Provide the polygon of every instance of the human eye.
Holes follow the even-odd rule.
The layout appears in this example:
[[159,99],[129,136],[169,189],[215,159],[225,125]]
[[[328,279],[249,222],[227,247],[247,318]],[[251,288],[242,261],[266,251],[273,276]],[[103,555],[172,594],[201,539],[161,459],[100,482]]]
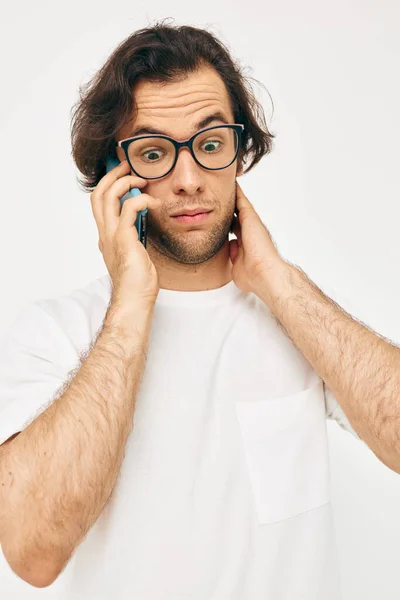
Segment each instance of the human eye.
[[222,148],[223,142],[213,139],[211,139],[206,141],[201,144],[200,148],[205,150],[205,152],[209,154],[217,152]]
[[141,158],[145,158],[145,162],[156,162],[162,158],[163,152],[160,148],[155,148],[151,149],[148,149],[141,153]]

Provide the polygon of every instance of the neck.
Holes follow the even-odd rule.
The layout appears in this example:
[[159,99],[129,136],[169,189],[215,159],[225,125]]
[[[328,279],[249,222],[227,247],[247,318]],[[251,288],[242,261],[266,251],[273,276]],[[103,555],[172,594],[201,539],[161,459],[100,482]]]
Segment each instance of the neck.
[[229,240],[227,239],[220,251],[208,261],[200,264],[183,264],[167,259],[154,249],[150,241],[146,248],[152,261],[158,272],[160,288],[169,290],[182,291],[200,291],[219,288],[229,283],[232,279],[231,271],[232,269],[232,264],[229,257]]

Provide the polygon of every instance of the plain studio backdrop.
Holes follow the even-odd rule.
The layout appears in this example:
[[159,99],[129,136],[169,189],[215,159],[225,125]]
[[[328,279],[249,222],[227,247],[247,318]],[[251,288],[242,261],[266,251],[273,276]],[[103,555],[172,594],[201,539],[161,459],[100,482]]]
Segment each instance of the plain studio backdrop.
[[[262,160],[251,173],[240,178],[240,184],[269,229],[283,257],[302,268],[314,282],[353,315],[396,344],[400,344],[399,205],[400,87],[398,73],[400,58],[400,6],[396,0],[279,1],[259,0],[187,3],[182,0],[108,3],[101,0],[69,3],[25,2],[2,5],[0,25],[1,88],[0,103],[1,202],[0,243],[2,285],[0,331],[9,325],[23,306],[36,299],[64,294],[107,272],[97,244],[98,237],[89,197],[78,188],[70,144],[70,110],[78,98],[78,88],[92,76],[119,42],[138,29],[170,16],[169,22],[210,28],[228,47],[249,75],[257,80],[253,86],[265,109],[269,127],[276,135],[273,152]],[[368,448],[334,423],[328,422],[331,461],[333,505],[344,600],[397,600],[400,596],[398,575],[400,526],[400,476],[383,465]],[[1,599],[55,598],[63,575],[49,588],[35,589],[16,577],[1,555]]]

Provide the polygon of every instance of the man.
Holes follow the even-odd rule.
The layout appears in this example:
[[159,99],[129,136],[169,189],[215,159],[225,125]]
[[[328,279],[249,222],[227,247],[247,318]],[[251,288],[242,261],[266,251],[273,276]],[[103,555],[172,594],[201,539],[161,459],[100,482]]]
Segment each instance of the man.
[[[269,150],[270,133],[258,127],[241,81],[226,50],[208,33],[194,28],[159,27],[138,32],[119,47],[80,105],[74,132],[74,158],[93,186],[91,201],[108,274],[65,296],[37,301],[27,306],[3,337],[0,366],[1,445],[0,539],[7,562],[20,577],[37,588],[51,585],[64,570],[65,598],[171,599],[258,600],[267,598],[285,600],[338,600],[340,592],[331,515],[326,417],[331,417],[367,444],[384,463],[399,473],[400,463],[395,429],[399,412],[394,381],[399,351],[356,322],[312,284],[298,267],[288,264],[278,253],[267,230],[235,179],[242,173],[249,133],[257,160]],[[149,209],[148,246],[141,245],[133,225],[138,210]],[[106,118],[116,120],[126,105],[122,91],[133,89],[134,103],[110,136]],[[105,175],[104,158],[117,143],[129,139],[129,148],[116,145],[120,164]],[[125,202],[120,213],[120,198],[132,187],[139,187],[143,194]],[[175,154],[174,142],[192,139],[192,143]],[[191,211],[208,213],[200,218],[176,218]],[[100,131],[104,132],[102,160],[93,144],[101,143]],[[231,227],[237,239],[229,241]],[[242,138],[236,124],[244,125]]]

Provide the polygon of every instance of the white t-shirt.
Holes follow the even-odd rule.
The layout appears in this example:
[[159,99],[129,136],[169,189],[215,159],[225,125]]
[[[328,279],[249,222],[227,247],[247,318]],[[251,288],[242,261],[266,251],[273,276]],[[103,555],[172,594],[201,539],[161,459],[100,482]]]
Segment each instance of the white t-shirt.
[[[147,360],[136,401],[134,423],[112,497],[62,573],[66,600],[266,600],[339,600],[341,596],[330,499],[330,478],[326,418],[333,418],[359,440],[332,393],[256,295],[242,293],[232,281],[217,289],[191,292],[160,289],[154,310]],[[109,273],[66,295],[28,303],[0,339],[0,443],[32,422],[52,401],[101,326],[110,298],[111,286]]]

